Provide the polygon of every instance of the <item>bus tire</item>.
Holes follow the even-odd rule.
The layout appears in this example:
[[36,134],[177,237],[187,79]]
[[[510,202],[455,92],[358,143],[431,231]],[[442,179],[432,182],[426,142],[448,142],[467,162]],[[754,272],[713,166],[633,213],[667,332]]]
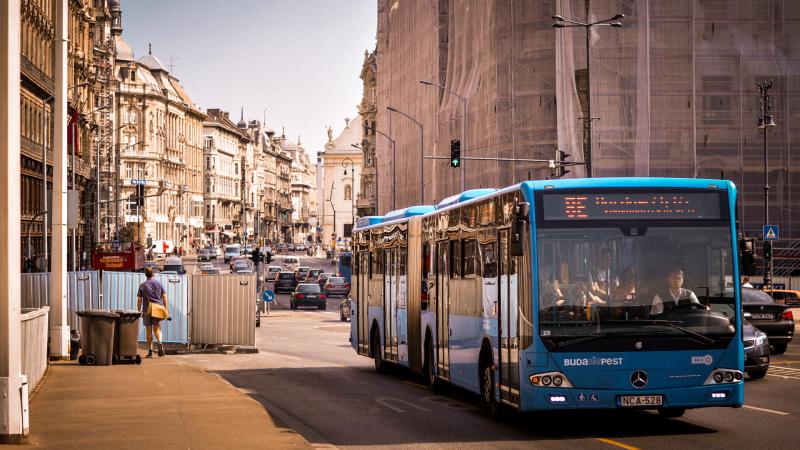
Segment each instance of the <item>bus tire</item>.
[[374,366],[377,373],[382,374],[386,373],[386,362],[382,358],[382,354],[380,341],[379,334],[376,329],[373,329],[372,338],[372,354],[374,362]]
[[499,403],[495,399],[495,371],[491,356],[491,351],[484,349],[481,354],[480,360],[481,388],[481,402],[486,410],[493,416],[496,421],[501,422],[505,422],[508,418],[508,411],[505,406]]
[[434,394],[440,394],[442,391],[442,383],[436,378],[434,363],[434,353],[432,340],[429,333],[426,337],[424,373],[426,378],[426,382]]

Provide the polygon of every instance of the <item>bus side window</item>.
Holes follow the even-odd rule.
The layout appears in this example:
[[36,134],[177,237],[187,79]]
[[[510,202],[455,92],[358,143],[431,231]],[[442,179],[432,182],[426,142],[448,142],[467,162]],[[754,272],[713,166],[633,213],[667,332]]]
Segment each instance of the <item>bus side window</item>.
[[449,273],[451,279],[456,279],[460,278],[462,265],[461,258],[461,240],[456,240],[454,241],[449,241],[450,251],[450,275]]

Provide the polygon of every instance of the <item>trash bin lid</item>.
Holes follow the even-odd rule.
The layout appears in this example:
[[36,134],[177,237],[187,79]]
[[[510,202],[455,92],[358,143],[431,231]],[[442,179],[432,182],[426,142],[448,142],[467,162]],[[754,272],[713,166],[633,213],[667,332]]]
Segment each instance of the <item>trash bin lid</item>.
[[77,311],[76,314],[81,317],[87,317],[91,316],[98,317],[106,317],[115,318],[119,317],[119,314],[115,312],[104,310],[86,310],[84,311]]
[[137,317],[141,316],[141,312],[140,311],[130,310],[113,310],[112,312],[117,314],[121,317]]

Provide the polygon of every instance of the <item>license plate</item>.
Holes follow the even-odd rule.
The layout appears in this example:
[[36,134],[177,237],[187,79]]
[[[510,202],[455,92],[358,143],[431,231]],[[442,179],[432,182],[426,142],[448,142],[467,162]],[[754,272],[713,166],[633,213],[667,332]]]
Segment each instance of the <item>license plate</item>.
[[752,315],[753,320],[754,319],[768,320],[772,320],[774,319],[774,315],[769,313],[756,313]]
[[317,296],[312,294],[313,295],[307,295],[307,298],[317,298]]
[[628,395],[624,396],[619,396],[617,399],[618,406],[623,407],[639,407],[662,406],[663,402],[663,397],[660,395]]

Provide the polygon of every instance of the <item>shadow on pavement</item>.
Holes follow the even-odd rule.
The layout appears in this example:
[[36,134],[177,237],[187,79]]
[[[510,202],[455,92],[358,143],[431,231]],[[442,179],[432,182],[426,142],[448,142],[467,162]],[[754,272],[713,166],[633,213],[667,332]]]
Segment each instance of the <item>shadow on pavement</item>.
[[576,411],[544,412],[517,414],[504,423],[497,422],[480,407],[478,395],[448,385],[443,395],[434,395],[415,375],[398,368],[388,375],[378,375],[369,367],[330,367],[257,369],[221,371],[215,372],[235,386],[244,390],[261,403],[279,426],[295,429],[311,443],[327,443],[339,446],[370,445],[400,445],[452,443],[508,442],[533,443],[541,441],[594,438],[621,438],[653,436],[694,435],[717,433],[714,429],[692,424],[688,419],[665,420],[650,412],[640,411]]

